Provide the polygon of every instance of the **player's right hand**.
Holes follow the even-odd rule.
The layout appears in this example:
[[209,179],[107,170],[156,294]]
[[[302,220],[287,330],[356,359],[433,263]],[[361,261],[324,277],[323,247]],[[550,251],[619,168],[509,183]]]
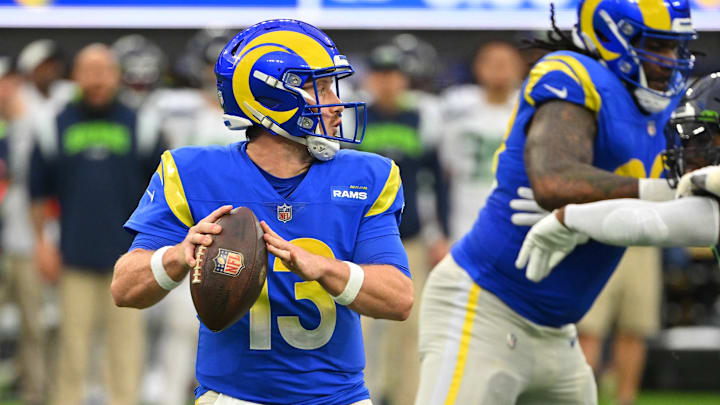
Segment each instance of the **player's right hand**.
[[589,238],[585,235],[571,230],[561,223],[555,213],[554,213],[545,217],[533,226],[525,238],[515,263],[516,268],[521,270],[527,266],[526,277],[533,282],[540,282],[549,275],[553,268],[563,260],[567,255],[573,251],[576,245],[586,243]]
[[706,195],[710,194],[716,197],[720,197],[720,165],[708,166],[690,172],[683,175],[678,184],[676,191],[676,198],[680,198],[695,195]]
[[550,212],[544,209],[535,201],[532,189],[528,187],[518,187],[517,192],[519,198],[510,200],[509,206],[514,210],[521,211],[511,215],[511,221],[514,225],[521,226],[532,226],[548,215]]
[[222,231],[222,227],[214,222],[227,213],[231,211],[233,207],[230,205],[225,205],[218,208],[189,229],[185,239],[179,244],[175,246],[181,250],[187,267],[191,268],[195,266],[195,250],[198,245],[210,246],[213,241],[212,235],[218,234]]

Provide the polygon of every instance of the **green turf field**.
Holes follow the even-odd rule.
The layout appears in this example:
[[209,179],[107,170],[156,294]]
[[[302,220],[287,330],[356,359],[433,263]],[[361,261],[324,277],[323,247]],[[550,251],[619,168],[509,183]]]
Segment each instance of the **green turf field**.
[[[698,393],[678,392],[655,391],[642,392],[635,405],[720,405],[720,392],[714,393],[710,393],[702,392]],[[615,405],[612,401],[601,399],[600,405]]]

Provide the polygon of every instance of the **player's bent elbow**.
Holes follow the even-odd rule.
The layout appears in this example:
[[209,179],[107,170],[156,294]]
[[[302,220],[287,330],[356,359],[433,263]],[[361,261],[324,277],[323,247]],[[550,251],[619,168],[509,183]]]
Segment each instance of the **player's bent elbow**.
[[123,291],[118,285],[117,280],[113,280],[110,289],[111,295],[116,306],[121,307],[126,307],[130,306],[130,303]]
[[402,293],[396,295],[396,301],[391,319],[399,321],[403,321],[407,320],[410,316],[414,302],[414,292],[412,282],[408,278],[408,287],[403,289]]
[[541,180],[531,182],[534,198],[537,204],[545,210],[550,211],[565,206],[569,202],[565,202],[566,196],[564,195],[562,190],[555,186],[550,182],[545,182]]
[[397,316],[396,320],[401,321],[405,321],[410,317],[413,305],[414,305],[414,298],[411,292],[409,296],[404,298],[398,307]]
[[[111,283],[110,290],[111,295],[116,306],[121,307],[134,307],[139,308],[134,302],[131,296],[130,291],[124,284],[122,280],[120,280],[116,277],[114,277]],[[117,268],[116,270],[116,276],[117,274]]]
[[146,308],[152,305],[152,302],[147,302],[136,294],[134,295],[132,291],[124,287],[121,282],[114,279],[110,286],[111,295],[116,306],[121,307],[126,307],[140,309]]
[[130,267],[132,264],[131,256],[132,252],[122,256],[115,264],[114,269],[113,277],[110,288],[111,295],[116,306],[121,307],[126,307],[143,308],[147,306],[142,304],[136,292],[134,294],[133,290],[137,290],[138,283],[129,279]]

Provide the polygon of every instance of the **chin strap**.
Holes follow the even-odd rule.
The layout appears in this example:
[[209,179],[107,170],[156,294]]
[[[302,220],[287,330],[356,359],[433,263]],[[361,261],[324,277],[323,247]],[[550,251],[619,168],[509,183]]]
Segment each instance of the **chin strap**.
[[640,87],[636,87],[633,92],[634,97],[640,107],[647,112],[652,114],[660,112],[664,110],[669,106],[671,99],[657,94],[645,88]]
[[315,158],[322,161],[327,161],[333,159],[341,147],[338,141],[316,136],[310,136],[305,138],[307,147],[310,154]]

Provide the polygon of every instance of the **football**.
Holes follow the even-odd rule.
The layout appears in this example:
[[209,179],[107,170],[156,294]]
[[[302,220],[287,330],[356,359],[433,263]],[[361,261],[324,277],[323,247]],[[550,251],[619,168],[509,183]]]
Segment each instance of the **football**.
[[258,298],[265,282],[268,263],[268,256],[261,227],[253,212],[248,207],[238,207],[215,221],[223,227],[221,233],[213,236],[213,243],[208,247],[200,245],[195,250],[196,264],[190,274],[190,288],[193,302],[199,318],[211,331],[219,332],[232,325],[245,315]]

